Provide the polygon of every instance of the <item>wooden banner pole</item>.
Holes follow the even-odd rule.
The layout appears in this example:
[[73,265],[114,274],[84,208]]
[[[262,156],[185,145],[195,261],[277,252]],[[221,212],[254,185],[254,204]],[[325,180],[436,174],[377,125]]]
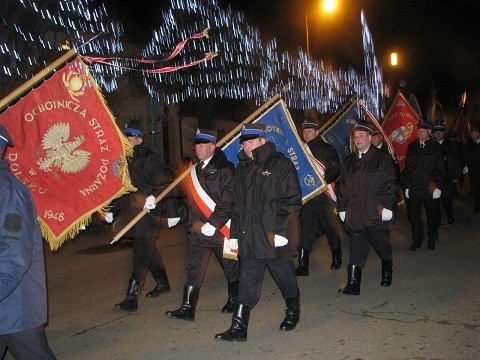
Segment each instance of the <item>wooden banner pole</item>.
[[[280,99],[280,95],[276,94],[243,121],[231,131],[220,140],[217,142],[216,146],[220,147],[240,131],[243,124],[248,123],[255,119],[262,113],[266,111],[269,107]],[[145,215],[148,213],[148,210],[144,209],[134,217],[123,229],[118,232],[110,244],[114,244],[116,242],[129,230]],[[193,165],[187,169],[156,197],[155,202],[156,204],[160,201],[177,185],[187,176],[191,169],[195,165]]]
[[59,67],[67,62],[77,55],[76,49],[71,49],[64,54],[59,58],[44,68],[30,79],[22,85],[10,93],[4,98],[0,100],[0,112],[12,102],[27,92],[39,82],[53,72]]

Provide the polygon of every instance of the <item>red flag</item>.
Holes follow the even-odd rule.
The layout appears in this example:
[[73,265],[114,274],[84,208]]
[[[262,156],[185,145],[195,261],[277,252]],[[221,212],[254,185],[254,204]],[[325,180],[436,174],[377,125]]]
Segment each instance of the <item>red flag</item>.
[[49,243],[52,250],[56,249],[68,238],[77,234],[81,226],[88,224],[91,218],[91,214],[97,211],[104,212],[107,205],[114,199],[133,189],[128,177],[125,156],[131,149],[126,138],[122,135],[104,101],[93,78],[85,65],[80,59],[76,58],[32,90],[22,99],[8,108],[0,117],[0,121],[8,130],[12,137],[15,146],[7,149],[6,158],[10,163],[11,172],[30,189],[36,205],[43,235]]
[[401,171],[404,168],[407,149],[409,143],[417,138],[418,133],[417,124],[419,120],[418,114],[416,112],[410,105],[408,101],[401,92],[398,92],[383,122],[382,126],[389,139],[392,144],[396,154]]

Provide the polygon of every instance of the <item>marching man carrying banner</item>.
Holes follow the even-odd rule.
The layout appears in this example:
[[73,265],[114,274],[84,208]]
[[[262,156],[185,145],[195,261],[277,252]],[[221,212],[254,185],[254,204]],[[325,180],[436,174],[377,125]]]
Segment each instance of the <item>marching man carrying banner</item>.
[[[281,152],[293,162],[299,178],[302,194],[302,199],[303,203],[316,196],[327,189],[327,185],[320,172],[319,168],[314,163],[311,157],[306,151],[302,140],[298,135],[293,121],[283,100],[281,100],[279,95],[275,95],[220,140],[216,142],[216,147],[220,147],[230,140],[230,142],[222,148],[229,161],[236,165],[238,162],[237,155],[241,147],[239,140],[240,135],[240,131],[243,125],[251,122],[265,124],[265,131],[268,141],[273,142],[276,146],[277,151]],[[157,203],[190,174],[193,166],[191,166],[161,193],[155,198]],[[141,218],[147,213],[147,210],[143,210],[115,236],[111,243],[115,243]],[[227,240],[224,245],[224,257],[231,258],[236,258],[236,250],[231,248]]]

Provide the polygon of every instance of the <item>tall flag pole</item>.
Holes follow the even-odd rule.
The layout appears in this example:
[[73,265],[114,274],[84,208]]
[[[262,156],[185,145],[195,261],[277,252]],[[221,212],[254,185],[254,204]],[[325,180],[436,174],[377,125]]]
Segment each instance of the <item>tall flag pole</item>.
[[384,130],[378,121],[372,113],[367,109],[363,103],[363,101],[359,101],[359,105],[361,109],[365,112],[368,117],[379,131],[380,131],[387,144],[388,150],[390,155],[396,159],[394,149],[389,137],[386,134]]

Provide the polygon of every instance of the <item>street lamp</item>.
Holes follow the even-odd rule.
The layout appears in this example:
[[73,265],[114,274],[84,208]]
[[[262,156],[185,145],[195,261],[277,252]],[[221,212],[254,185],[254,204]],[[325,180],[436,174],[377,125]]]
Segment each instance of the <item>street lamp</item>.
[[398,57],[396,52],[392,52],[390,55],[390,61],[391,67],[392,65],[394,67],[398,65]]
[[[333,13],[336,9],[338,1],[336,0],[322,0],[321,6],[322,12],[327,13]],[[306,46],[307,54],[310,55],[309,36],[308,14],[308,12],[307,11],[305,14],[305,19],[306,39]]]
[[390,60],[385,70],[386,74],[385,83],[385,96],[388,98],[394,96],[394,91],[397,87],[397,73],[399,66],[399,57],[397,52],[392,52],[388,55]]

